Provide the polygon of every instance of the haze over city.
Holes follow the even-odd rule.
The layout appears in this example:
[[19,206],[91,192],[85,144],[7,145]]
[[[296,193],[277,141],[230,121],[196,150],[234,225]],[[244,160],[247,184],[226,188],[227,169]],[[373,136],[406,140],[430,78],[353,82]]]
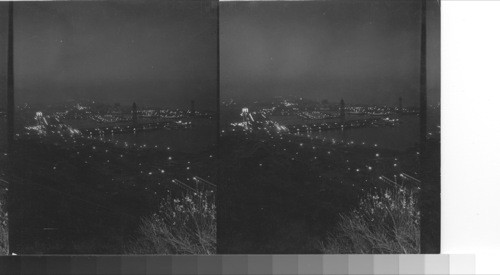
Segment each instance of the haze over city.
[[207,5],[199,1],[191,1],[184,3],[174,1],[152,2],[145,5],[141,2],[128,2],[124,5],[113,1],[87,2],[16,3],[14,16],[15,74],[16,102],[20,104],[27,102],[32,104],[79,99],[93,99],[110,103],[118,103],[131,105],[134,100],[140,105],[149,105],[188,108],[191,100],[196,100],[198,108],[209,110],[216,110],[217,54],[216,17],[207,16]]
[[[220,19],[221,45],[220,55],[221,69],[221,97],[231,97],[251,100],[267,98],[280,95],[292,95],[336,102],[343,98],[349,103],[355,103],[385,105],[396,105],[400,96],[404,98],[404,106],[418,106],[420,55],[420,1],[333,1],[329,3],[320,2],[254,3],[222,3]],[[439,103],[439,38],[439,28],[428,28],[428,92],[430,105]],[[431,5],[428,14],[429,24],[436,24],[439,12]]]

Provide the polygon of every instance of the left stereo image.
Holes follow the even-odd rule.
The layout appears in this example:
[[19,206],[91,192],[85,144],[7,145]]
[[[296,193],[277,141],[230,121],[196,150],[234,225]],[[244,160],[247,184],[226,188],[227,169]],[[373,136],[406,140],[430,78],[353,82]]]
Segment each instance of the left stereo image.
[[0,3],[0,128],[0,254],[216,254],[216,224],[218,105],[218,1],[180,1],[112,1]]

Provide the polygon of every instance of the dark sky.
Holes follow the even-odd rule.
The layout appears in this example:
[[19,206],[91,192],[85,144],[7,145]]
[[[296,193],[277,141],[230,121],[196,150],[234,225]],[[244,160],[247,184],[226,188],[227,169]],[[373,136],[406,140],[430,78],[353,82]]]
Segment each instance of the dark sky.
[[15,4],[15,74],[16,102],[49,103],[86,98],[113,103],[131,104],[135,100],[138,104],[159,105],[177,107],[188,107],[193,98],[199,108],[216,110],[217,92],[217,27],[216,6],[206,2],[194,1],[88,1],[86,2],[29,2]]
[[[312,99],[338,101],[342,97],[349,103],[383,104],[396,105],[399,96],[403,97],[404,105],[418,105],[420,50],[420,1],[407,1],[338,0],[332,1],[278,2],[221,2],[220,18],[221,46],[221,98],[232,97],[242,99],[261,99],[278,95],[294,95],[308,97]],[[429,17],[428,54],[429,102],[433,104],[439,102],[439,11],[435,0],[430,6]]]
[[7,95],[6,97],[7,89],[7,51],[8,43],[7,45],[8,37],[8,2],[0,2],[0,110],[6,110],[6,103]]

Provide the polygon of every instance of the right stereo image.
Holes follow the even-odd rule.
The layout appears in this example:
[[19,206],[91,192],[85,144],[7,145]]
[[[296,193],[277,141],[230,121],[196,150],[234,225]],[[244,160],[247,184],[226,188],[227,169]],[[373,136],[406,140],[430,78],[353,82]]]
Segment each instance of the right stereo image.
[[220,83],[220,108],[218,194],[218,253],[227,254],[403,254],[439,253],[440,194],[440,7],[437,1],[408,1],[368,0],[340,1],[259,2],[223,2],[219,3]]

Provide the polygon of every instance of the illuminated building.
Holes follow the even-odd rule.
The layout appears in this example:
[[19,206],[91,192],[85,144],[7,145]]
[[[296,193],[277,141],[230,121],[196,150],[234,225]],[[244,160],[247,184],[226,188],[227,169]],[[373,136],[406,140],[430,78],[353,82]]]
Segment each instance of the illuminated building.
[[255,121],[254,120],[252,116],[249,112],[248,108],[244,107],[246,108],[242,108],[242,112],[241,115],[243,118],[243,122],[247,123]]
[[254,120],[248,108],[244,107],[243,109],[242,107],[242,112],[240,115],[242,116],[243,120],[242,124],[247,131],[249,129],[252,122],[254,122]]
[[43,118],[43,113],[39,111],[37,112],[36,113],[35,120],[37,121],[37,125],[40,126],[46,125],[48,124],[44,117]]

